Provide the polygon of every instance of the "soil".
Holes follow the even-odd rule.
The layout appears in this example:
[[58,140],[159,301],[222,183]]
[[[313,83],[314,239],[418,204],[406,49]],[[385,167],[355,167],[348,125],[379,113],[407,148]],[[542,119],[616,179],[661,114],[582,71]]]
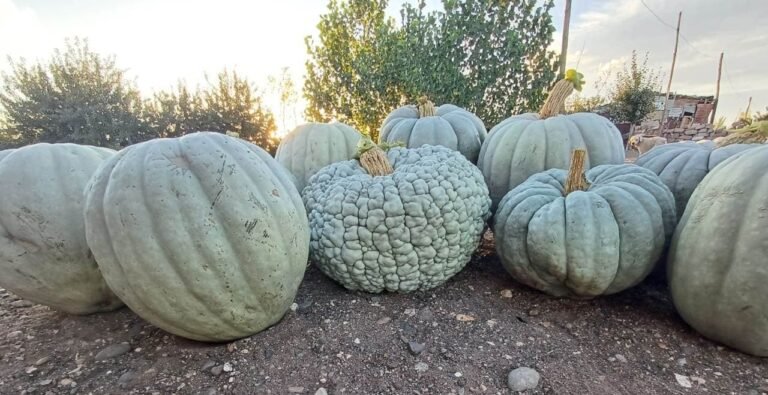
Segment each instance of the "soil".
[[627,292],[587,301],[553,298],[515,283],[504,271],[493,251],[492,236],[487,238],[467,268],[442,287],[424,293],[371,295],[346,291],[311,266],[296,299],[296,311],[290,311],[279,324],[259,334],[227,344],[203,344],[170,335],[141,320],[128,309],[88,316],[71,316],[28,303],[0,289],[0,394],[299,394],[508,394],[507,376],[511,369],[524,366],[537,370],[542,375],[537,387],[527,393],[560,394],[682,394],[686,393],[751,394],[768,393],[768,360],[747,356],[704,339],[685,324],[675,312],[662,278],[654,277]]

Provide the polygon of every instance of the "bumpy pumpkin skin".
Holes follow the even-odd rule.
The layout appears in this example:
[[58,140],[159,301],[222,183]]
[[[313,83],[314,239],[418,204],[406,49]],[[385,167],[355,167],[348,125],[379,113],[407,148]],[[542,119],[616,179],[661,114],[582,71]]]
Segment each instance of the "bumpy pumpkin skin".
[[28,300],[49,306],[57,310],[73,314],[86,314],[113,310],[123,305],[108,288],[86,242],[83,214],[85,202],[84,189],[93,174],[105,159],[114,155],[115,151],[101,148],[71,144],[35,144],[18,149],[0,151],[0,238],[0,286]]
[[418,148],[425,144],[442,146],[461,152],[471,163],[476,163],[482,143],[486,139],[487,131],[482,121],[477,116],[466,110],[451,104],[445,104],[436,108],[436,115],[420,118],[418,108],[413,105],[405,106],[397,109],[388,115],[382,125],[379,136],[379,141],[392,143],[401,141],[409,148]]
[[481,149],[477,166],[482,170],[492,198],[494,211],[499,202],[507,192],[519,185],[532,175],[550,169],[568,169],[571,152],[576,149],[587,149],[586,169],[599,165],[624,163],[624,149],[620,132],[607,118],[591,113],[580,113],[565,115],[558,115],[541,120],[537,114],[529,113],[509,118],[494,127],[490,132]]
[[356,152],[356,146],[361,137],[360,133],[352,127],[342,123],[309,123],[296,128],[281,141],[274,158],[288,169],[296,178],[298,191],[302,191],[310,177],[322,168],[332,163],[353,158]]
[[761,357],[768,357],[768,263],[768,222],[766,197],[768,193],[768,176],[765,171],[768,166],[768,146],[761,146],[731,157],[712,170],[702,181],[692,195],[675,233],[669,254],[668,277],[673,301],[682,318],[704,336],[744,352]]
[[582,298],[587,298],[619,292],[639,283],[652,271],[674,229],[676,221],[674,199],[668,188],[651,171],[632,165],[601,165],[584,173],[590,185],[586,191],[575,191],[565,196],[564,188],[567,171],[556,169],[534,175],[508,193],[501,202],[494,218],[494,233],[498,253],[505,268],[517,281],[552,295]]
[[349,289],[377,293],[385,291],[406,292],[431,289],[442,284],[464,267],[477,247],[489,213],[490,200],[486,186],[478,169],[457,152],[444,147],[427,145],[415,149],[391,148],[387,155],[394,169],[392,175],[372,177],[355,161],[338,162],[323,169],[312,178],[303,195],[309,216],[311,233],[310,250],[312,259],[324,273]]
[[128,147],[107,162],[93,178],[87,189],[86,220],[87,239],[111,288],[138,315],[164,330],[187,338],[204,341],[224,341],[252,335],[278,322],[292,303],[304,273],[308,254],[308,225],[301,199],[284,168],[259,147],[222,134],[201,132],[174,139],[158,139]]
[[697,186],[710,170],[727,158],[748,149],[760,146],[759,144],[735,144],[716,149],[715,144],[705,143],[701,144],[684,142],[662,145],[651,150],[638,158],[635,164],[646,168],[657,174],[670,189],[675,197],[678,219],[682,216],[691,195]]

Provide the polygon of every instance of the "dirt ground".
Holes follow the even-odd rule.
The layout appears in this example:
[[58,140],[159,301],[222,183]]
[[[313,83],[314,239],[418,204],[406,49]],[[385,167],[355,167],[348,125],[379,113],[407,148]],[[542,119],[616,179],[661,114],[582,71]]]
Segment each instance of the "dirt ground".
[[656,277],[627,292],[590,301],[555,299],[515,283],[503,270],[492,249],[492,241],[487,241],[467,268],[442,287],[426,293],[372,295],[348,292],[313,268],[309,269],[296,300],[297,308],[271,329],[229,344],[203,344],[172,336],[146,323],[126,308],[114,312],[82,317],[66,315],[18,299],[0,289],[0,394],[294,394],[508,394],[507,375],[511,369],[523,366],[534,368],[542,375],[538,387],[528,393],[565,394],[758,394],[768,392],[768,359],[753,358],[701,338],[676,315],[663,282]]

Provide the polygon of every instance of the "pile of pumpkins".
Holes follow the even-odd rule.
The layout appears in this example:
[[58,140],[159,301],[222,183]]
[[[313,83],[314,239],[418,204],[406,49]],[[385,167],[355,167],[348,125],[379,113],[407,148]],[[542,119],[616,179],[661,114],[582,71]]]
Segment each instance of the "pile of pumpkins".
[[451,104],[436,107],[426,98],[392,112],[382,124],[379,144],[342,123],[301,125],[282,140],[275,157],[240,138],[202,131],[173,139],[155,139],[118,151],[72,144],[38,144],[0,152],[0,286],[24,298],[75,315],[113,310],[125,304],[150,323],[177,335],[201,341],[226,341],[251,335],[277,323],[293,303],[308,260],[347,289],[378,293],[428,290],[443,284],[467,265],[490,221],[501,262],[515,280],[557,297],[589,298],[620,292],[641,282],[668,250],[667,272],[674,302],[684,319],[706,336],[753,355],[768,356],[768,310],[763,302],[767,297],[768,210],[763,170],[768,164],[768,146],[737,145],[720,148],[705,144],[679,143],[659,147],[640,157],[636,165],[625,163],[621,135],[610,121],[593,113],[558,115],[566,96],[582,85],[581,75],[571,70],[554,86],[540,113],[514,115],[488,131],[476,115]]

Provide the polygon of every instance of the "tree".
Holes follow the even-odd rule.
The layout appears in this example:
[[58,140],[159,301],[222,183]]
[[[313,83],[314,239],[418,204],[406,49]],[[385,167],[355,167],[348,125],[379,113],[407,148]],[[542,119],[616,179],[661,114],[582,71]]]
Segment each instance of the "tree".
[[610,116],[616,122],[627,122],[633,125],[639,124],[649,114],[655,110],[655,100],[658,94],[656,89],[659,85],[660,74],[650,69],[648,65],[648,52],[642,62],[638,62],[636,51],[633,51],[630,60],[624,64],[623,70],[619,71],[616,76],[609,95],[610,103]]
[[387,0],[332,0],[319,25],[318,43],[307,37],[308,62],[304,94],[308,102],[307,118],[320,121],[336,119],[350,123],[375,137],[384,116],[398,105],[413,101],[425,94],[438,103],[454,103],[478,114],[489,126],[515,113],[537,109],[544,100],[547,90],[556,77],[557,60],[555,54],[547,49],[552,40],[554,29],[550,15],[551,0],[538,5],[536,0],[505,1],[491,0],[443,0],[443,10],[426,12],[423,0],[415,6],[406,3],[401,10],[401,21],[399,26],[385,16]]
[[296,108],[298,100],[298,93],[293,79],[288,68],[284,66],[281,70],[279,77],[271,76],[268,78],[270,87],[273,93],[277,95],[280,104],[279,117],[281,125],[280,126],[282,130],[287,130],[290,125],[295,125],[297,121]]
[[28,144],[40,142],[70,142],[117,148],[122,145],[139,142],[154,137],[143,126],[139,116],[141,108],[141,100],[138,90],[125,76],[125,72],[117,67],[114,57],[103,57],[91,51],[86,40],[76,39],[67,41],[64,50],[56,49],[47,63],[28,64],[24,59],[9,59],[11,70],[2,74],[4,91],[0,92],[0,105],[4,119],[3,132],[14,139],[17,144]]
[[181,81],[171,92],[162,91],[157,93],[145,103],[144,117],[150,130],[163,137],[176,137],[196,131],[233,132],[271,152],[275,151],[277,143],[272,135],[275,128],[274,116],[263,106],[261,96],[254,86],[245,78],[233,71],[224,70],[217,75],[214,81],[206,76],[207,86],[203,89],[191,90]]

